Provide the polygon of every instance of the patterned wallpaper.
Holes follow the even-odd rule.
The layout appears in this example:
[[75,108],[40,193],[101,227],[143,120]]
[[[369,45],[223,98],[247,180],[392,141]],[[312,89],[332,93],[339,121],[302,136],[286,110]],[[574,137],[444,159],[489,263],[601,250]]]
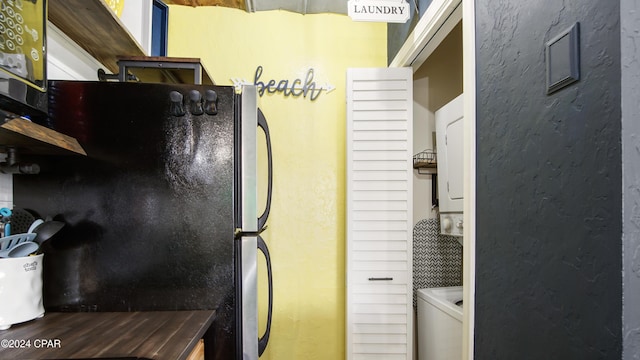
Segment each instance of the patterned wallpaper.
[[416,290],[426,288],[454,286],[458,286],[462,285],[462,245],[458,242],[456,236],[440,235],[440,223],[439,219],[423,219],[416,224],[413,230],[413,303],[416,308]]

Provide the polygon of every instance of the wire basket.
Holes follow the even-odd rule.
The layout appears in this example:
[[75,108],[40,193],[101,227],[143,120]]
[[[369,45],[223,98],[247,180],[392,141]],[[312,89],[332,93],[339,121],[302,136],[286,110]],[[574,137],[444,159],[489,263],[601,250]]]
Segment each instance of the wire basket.
[[413,156],[413,167],[418,169],[419,168],[437,168],[437,163],[436,152],[432,150],[427,149]]

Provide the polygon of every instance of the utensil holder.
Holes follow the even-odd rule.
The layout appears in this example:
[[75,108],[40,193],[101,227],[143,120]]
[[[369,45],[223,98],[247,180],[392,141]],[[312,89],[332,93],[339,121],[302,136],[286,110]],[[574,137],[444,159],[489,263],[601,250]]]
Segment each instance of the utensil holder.
[[0,259],[0,330],[5,330],[9,328],[14,324],[20,323],[44,316],[44,311],[42,295],[42,289],[43,285],[42,276],[43,260],[44,254],[39,255],[15,258],[6,258]]

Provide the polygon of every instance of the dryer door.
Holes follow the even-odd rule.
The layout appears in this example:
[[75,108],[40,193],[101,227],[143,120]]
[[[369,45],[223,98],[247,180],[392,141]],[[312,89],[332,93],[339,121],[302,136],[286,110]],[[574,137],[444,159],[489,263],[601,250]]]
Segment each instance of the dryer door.
[[441,217],[441,229],[443,234],[461,236],[463,228],[462,224],[464,181],[463,154],[464,148],[464,121],[463,95],[460,95],[440,109],[435,113],[437,150],[439,206]]

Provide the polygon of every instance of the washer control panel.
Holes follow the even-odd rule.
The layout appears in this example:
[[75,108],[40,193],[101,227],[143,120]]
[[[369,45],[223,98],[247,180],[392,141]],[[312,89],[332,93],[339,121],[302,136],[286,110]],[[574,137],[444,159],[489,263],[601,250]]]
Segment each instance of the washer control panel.
[[463,236],[464,223],[463,222],[463,213],[440,213],[440,222],[441,234],[445,235],[458,236]]

